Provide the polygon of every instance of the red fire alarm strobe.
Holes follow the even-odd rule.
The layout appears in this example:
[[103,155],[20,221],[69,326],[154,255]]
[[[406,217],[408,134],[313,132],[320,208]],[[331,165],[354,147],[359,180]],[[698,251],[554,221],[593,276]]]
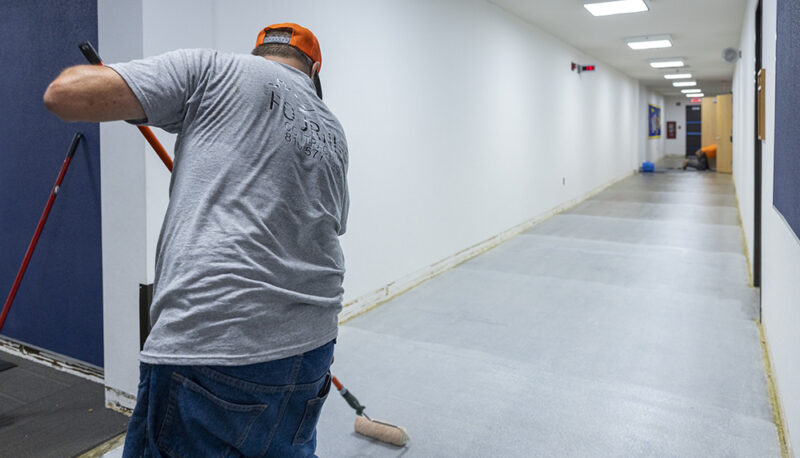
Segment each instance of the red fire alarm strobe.
[[597,66],[593,65],[583,65],[572,62],[571,65],[571,70],[573,71],[577,71],[580,75],[580,73],[590,71],[595,71]]

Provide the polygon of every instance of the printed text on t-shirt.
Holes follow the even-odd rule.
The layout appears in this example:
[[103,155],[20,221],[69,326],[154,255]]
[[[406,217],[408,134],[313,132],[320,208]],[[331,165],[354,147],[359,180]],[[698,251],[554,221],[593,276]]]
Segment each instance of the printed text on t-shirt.
[[[302,151],[306,156],[320,160],[328,160],[334,169],[339,171],[340,158],[345,156],[346,152],[344,144],[330,131],[321,128],[318,122],[312,119],[308,114],[314,110],[304,107],[298,99],[295,104],[285,96],[270,88],[269,111],[280,110],[279,114],[284,123],[284,140],[289,143],[293,143],[298,151]],[[331,155],[336,155],[338,160],[329,161]]]

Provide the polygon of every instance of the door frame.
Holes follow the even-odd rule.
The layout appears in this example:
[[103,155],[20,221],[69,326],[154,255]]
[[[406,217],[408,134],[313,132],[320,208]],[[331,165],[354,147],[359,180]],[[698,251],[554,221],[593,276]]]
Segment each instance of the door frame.
[[[699,137],[702,135],[702,106],[695,104],[686,104],[684,109],[685,123],[685,157],[693,156],[697,150],[703,147],[701,137],[697,143],[697,148],[689,148],[690,138]],[[695,106],[701,113],[698,121],[689,121],[689,112],[695,110]],[[689,125],[699,125],[700,127],[697,132],[690,132]]]
[[[754,234],[753,259],[753,287],[761,287],[761,261],[762,249],[761,245],[762,187],[762,142],[759,138],[759,107],[758,74],[763,65],[762,57],[763,31],[762,27],[763,9],[763,0],[758,0],[755,16],[755,78],[754,147]],[[759,318],[760,316],[760,304],[759,306]]]

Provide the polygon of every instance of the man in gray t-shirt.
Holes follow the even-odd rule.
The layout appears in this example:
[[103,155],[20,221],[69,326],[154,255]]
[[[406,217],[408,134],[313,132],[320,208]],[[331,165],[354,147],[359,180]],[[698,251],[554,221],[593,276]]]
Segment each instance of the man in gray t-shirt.
[[338,238],[345,230],[349,203],[346,178],[349,151],[341,125],[322,100],[319,78],[321,51],[313,33],[295,24],[278,24],[262,30],[252,55],[221,54],[211,50],[179,50],[155,57],[102,67],[82,66],[69,68],[50,85],[44,99],[47,107],[66,120],[95,121],[125,119],[177,133],[169,204],[157,245],[153,304],[149,314],[153,327],[141,354],[141,378],[137,405],[129,427],[125,456],[136,456],[146,449],[171,454],[202,457],[220,452],[250,456],[303,456],[314,453],[316,421],[330,385],[329,371],[343,292],[344,260]]

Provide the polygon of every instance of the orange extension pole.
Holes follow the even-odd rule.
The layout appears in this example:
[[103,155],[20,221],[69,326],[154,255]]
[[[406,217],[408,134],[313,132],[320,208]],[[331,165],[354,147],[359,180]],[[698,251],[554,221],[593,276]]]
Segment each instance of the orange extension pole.
[[173,161],[150,128],[146,126],[137,126],[140,131],[159,157],[163,162],[170,172],[172,172],[173,166]]
[[[137,126],[140,131],[170,172],[173,170],[173,163],[172,159],[158,140],[150,128],[146,126]],[[89,63],[102,66],[103,64],[98,54],[89,41],[85,41],[79,45],[79,48]]]

